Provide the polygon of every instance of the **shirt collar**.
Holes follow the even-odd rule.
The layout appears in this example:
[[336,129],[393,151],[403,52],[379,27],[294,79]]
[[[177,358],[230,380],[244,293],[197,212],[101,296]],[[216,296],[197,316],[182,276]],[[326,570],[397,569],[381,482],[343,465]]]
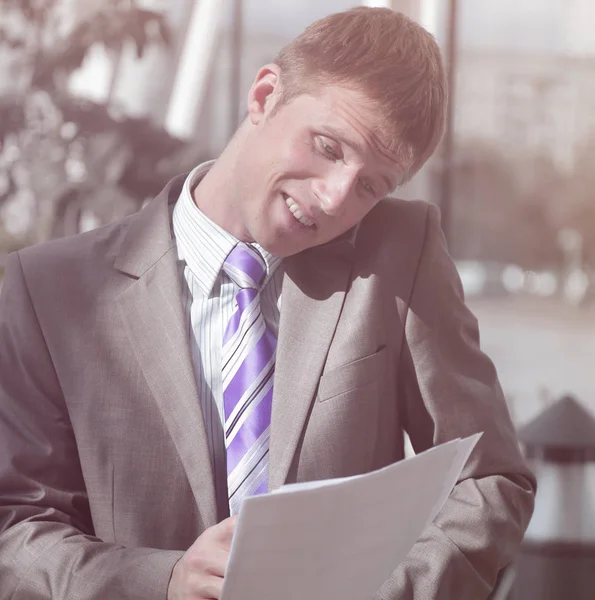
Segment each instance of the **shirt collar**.
[[[205,296],[209,297],[220,273],[225,259],[239,241],[238,239],[208,218],[196,205],[192,196],[193,190],[215,162],[209,161],[196,167],[186,178],[181,194],[174,207],[172,219],[174,238],[177,246],[178,258],[186,263],[188,267],[192,272]],[[275,257],[255,242],[252,246],[259,250],[265,261],[267,268],[266,284],[282,261],[281,257]]]

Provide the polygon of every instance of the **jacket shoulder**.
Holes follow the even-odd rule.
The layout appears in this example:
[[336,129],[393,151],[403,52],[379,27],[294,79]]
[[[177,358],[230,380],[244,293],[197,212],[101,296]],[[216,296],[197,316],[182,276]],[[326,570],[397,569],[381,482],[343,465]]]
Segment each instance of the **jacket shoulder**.
[[23,275],[32,296],[48,300],[64,297],[95,295],[98,289],[105,287],[116,274],[113,267],[121,242],[130,222],[130,217],[91,231],[30,246],[18,252]]
[[357,245],[370,250],[375,247],[380,250],[382,248],[389,248],[393,251],[406,250],[409,254],[417,247],[423,245],[430,221],[440,223],[440,212],[437,206],[422,200],[405,200],[397,198],[388,197],[377,204],[360,223],[357,234]]
[[407,227],[418,221],[427,219],[429,212],[439,212],[438,206],[423,200],[406,200],[394,197],[387,197],[378,203],[362,222],[362,225],[372,226],[378,226],[378,222],[386,222],[391,227]]
[[120,245],[122,236],[127,227],[130,217],[87,232],[52,240],[27,247],[19,251],[21,263],[28,268],[41,268],[46,269],[58,264],[62,266],[66,263],[73,267],[76,263],[86,263],[92,256],[95,261],[99,256],[105,261],[113,261]]

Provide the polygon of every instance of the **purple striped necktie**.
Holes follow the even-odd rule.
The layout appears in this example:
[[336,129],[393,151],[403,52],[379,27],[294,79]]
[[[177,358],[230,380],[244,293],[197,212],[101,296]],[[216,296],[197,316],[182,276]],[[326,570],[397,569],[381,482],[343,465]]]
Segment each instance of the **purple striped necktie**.
[[237,309],[231,318],[224,335],[222,373],[225,422],[225,440],[227,452],[227,473],[230,514],[238,514],[243,497],[267,492],[269,439],[275,359],[276,339],[273,333],[268,329],[260,309],[260,289],[266,274],[266,264],[260,253],[247,244],[238,243],[226,258],[223,268],[238,290],[236,296]]

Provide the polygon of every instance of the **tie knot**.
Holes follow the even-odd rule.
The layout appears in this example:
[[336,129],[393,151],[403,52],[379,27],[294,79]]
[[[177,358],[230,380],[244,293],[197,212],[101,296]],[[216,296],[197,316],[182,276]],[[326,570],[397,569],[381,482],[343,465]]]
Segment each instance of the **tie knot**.
[[259,289],[264,280],[266,272],[266,264],[264,259],[258,250],[240,241],[232,250],[227,257],[223,265],[223,269],[233,282],[240,288],[246,288]]

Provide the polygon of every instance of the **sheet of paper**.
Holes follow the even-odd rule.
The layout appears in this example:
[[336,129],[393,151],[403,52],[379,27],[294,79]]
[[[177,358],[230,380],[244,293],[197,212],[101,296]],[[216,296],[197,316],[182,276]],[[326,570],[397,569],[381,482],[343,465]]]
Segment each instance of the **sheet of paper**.
[[249,498],[244,501],[236,526],[221,600],[303,600],[307,598],[320,598],[326,600],[363,600],[371,598],[393,571],[405,558],[423,530],[437,515],[456,482],[468,457],[481,435],[477,434],[461,440],[453,440],[412,457],[371,473],[347,478],[287,485],[273,493]]

